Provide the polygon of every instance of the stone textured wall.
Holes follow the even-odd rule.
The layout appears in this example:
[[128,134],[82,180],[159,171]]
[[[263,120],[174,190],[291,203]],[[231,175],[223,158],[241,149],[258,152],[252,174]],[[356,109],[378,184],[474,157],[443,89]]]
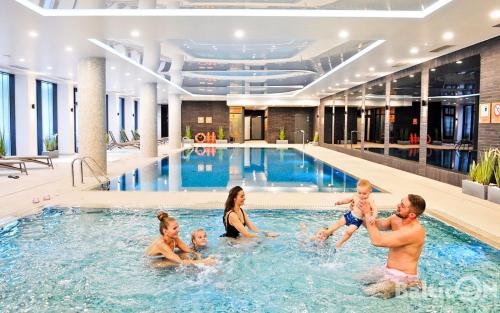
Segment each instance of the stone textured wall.
[[[184,136],[186,126],[189,125],[193,136],[199,132],[207,133],[208,132],[213,132],[217,135],[219,126],[223,127],[226,140],[229,133],[229,108],[225,101],[183,101],[181,108],[181,122],[182,136]],[[198,124],[198,117],[212,117],[212,123],[210,124],[205,123],[201,124]]]
[[275,143],[278,138],[279,140],[279,131],[281,127],[285,127],[285,135],[289,143],[302,143],[300,142],[295,142],[296,116],[303,114],[309,117],[308,126],[305,130],[305,142],[312,141],[314,133],[313,131],[315,115],[314,116],[315,108],[313,107],[308,108],[274,107],[269,107],[267,113],[267,128],[265,132],[265,140],[269,143]]

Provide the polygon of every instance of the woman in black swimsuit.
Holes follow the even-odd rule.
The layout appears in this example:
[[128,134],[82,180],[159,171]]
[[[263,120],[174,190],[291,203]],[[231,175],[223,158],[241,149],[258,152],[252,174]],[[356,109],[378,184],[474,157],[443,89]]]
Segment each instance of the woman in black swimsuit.
[[[251,238],[262,237],[254,233],[261,233],[265,236],[270,237],[277,237],[278,235],[273,233],[264,231],[256,227],[250,220],[245,212],[241,207],[244,203],[245,199],[245,194],[243,190],[240,186],[234,186],[229,192],[228,198],[225,203],[225,208],[223,217],[223,221],[226,232],[223,236],[227,237],[236,238],[241,234],[242,236]],[[254,232],[249,232],[247,228],[252,231]]]

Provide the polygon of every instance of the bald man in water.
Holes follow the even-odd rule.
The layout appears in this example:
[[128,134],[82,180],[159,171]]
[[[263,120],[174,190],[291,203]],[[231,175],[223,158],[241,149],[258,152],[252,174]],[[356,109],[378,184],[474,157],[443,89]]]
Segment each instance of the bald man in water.
[[[396,212],[387,218],[383,219],[377,219],[375,224],[366,223],[366,227],[372,244],[378,247],[382,247],[389,248],[388,258],[385,266],[381,269],[374,271],[375,276],[378,276],[376,282],[364,290],[369,295],[374,295],[389,298],[406,289],[413,286],[420,286],[417,272],[418,262],[424,245],[426,232],[424,228],[419,222],[418,217],[424,212],[426,204],[424,199],[421,196],[410,194],[403,198],[397,206]],[[367,218],[371,216],[371,209],[369,203],[361,201],[358,206],[363,212]],[[387,232],[380,232],[380,230],[392,230]]]

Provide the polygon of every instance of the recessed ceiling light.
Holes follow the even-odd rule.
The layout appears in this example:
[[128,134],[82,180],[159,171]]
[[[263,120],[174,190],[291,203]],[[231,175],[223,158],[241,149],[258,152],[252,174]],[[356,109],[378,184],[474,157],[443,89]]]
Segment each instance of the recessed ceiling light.
[[68,74],[71,78],[73,75],[73,73],[69,72]]
[[125,73],[125,76],[130,76],[130,73],[126,72],[128,73]]
[[433,72],[437,70],[435,68],[431,68],[433,69],[431,69],[429,70]]
[[336,83],[335,86],[340,86],[340,84],[338,83]]
[[454,33],[449,31],[447,32],[445,32],[442,37],[445,40],[450,40],[454,38]]
[[72,50],[74,49],[70,46],[66,46],[65,50],[68,52],[74,51]]
[[412,74],[408,76],[411,78],[414,78],[414,75]]
[[361,75],[357,73],[356,75],[355,73],[355,77],[360,77]]
[[398,81],[395,79],[392,81],[395,83]]
[[111,70],[115,70],[117,68],[115,66],[111,66],[110,68]]
[[386,62],[387,64],[391,64],[394,63],[394,60],[391,58],[387,59]]
[[25,62],[25,59],[23,58],[19,58],[19,62]]
[[141,78],[137,78],[138,81],[142,81],[142,79]]
[[245,32],[243,30],[239,29],[240,30],[236,30],[234,33],[234,36],[239,39],[243,38],[245,36]]
[[344,82],[347,83],[349,82],[349,79],[345,79]]
[[332,90],[332,87],[330,86],[327,88],[330,90]]
[[370,71],[372,72],[376,70],[375,69],[374,67],[370,67],[369,70]]
[[326,91],[323,89],[320,91],[323,93]]
[[342,38],[346,38],[350,35],[349,34],[346,30],[341,30],[338,34],[339,37]]
[[419,50],[417,47],[413,47],[410,49],[410,53],[412,54],[416,54],[420,51]]
[[47,70],[52,70],[52,66],[47,66]]
[[500,10],[495,10],[490,13],[490,17],[493,19],[497,19],[500,18]]
[[38,37],[39,34],[37,32],[33,31],[29,31],[28,34],[29,36],[33,38]]
[[459,60],[455,62],[457,63],[455,64],[461,64],[464,62],[460,60]]
[[378,85],[381,87],[384,85],[381,83]]
[[130,34],[132,37],[139,37],[140,35],[139,31],[137,30],[132,30]]

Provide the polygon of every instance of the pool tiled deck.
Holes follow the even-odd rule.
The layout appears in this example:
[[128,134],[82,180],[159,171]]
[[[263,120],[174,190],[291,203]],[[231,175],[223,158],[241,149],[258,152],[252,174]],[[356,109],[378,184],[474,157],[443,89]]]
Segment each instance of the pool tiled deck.
[[[77,188],[71,187],[70,163],[74,156],[65,156],[55,160],[55,169],[53,170],[36,165],[27,165],[30,175],[14,180],[6,177],[14,172],[0,170],[0,225],[20,217],[39,212],[45,206],[68,206],[110,208],[222,208],[227,192],[113,192],[91,191],[93,178],[86,178],[86,184]],[[500,205],[463,194],[460,188],[423,177],[320,147],[306,145],[306,153],[356,177],[369,179],[373,184],[387,192],[372,194],[379,208],[392,211],[402,197],[408,193],[421,194],[427,202],[427,213],[499,249],[500,245]],[[248,192],[246,204],[246,208],[285,208],[334,209],[333,202],[343,195],[330,193]],[[143,158],[135,148],[121,151],[108,153],[108,175],[113,177],[154,162],[159,158]],[[256,143],[241,145],[227,145],[233,147],[276,147],[272,144]],[[160,158],[173,152],[167,150],[165,146],[160,146]],[[33,198],[40,198],[40,203],[32,204]],[[302,145],[288,145],[301,150]],[[50,200],[42,200],[46,195],[50,195]]]

